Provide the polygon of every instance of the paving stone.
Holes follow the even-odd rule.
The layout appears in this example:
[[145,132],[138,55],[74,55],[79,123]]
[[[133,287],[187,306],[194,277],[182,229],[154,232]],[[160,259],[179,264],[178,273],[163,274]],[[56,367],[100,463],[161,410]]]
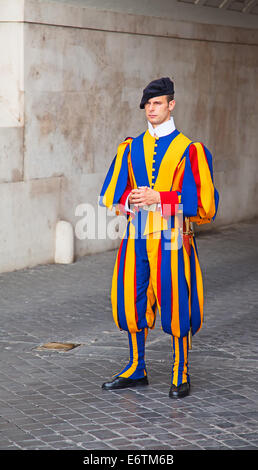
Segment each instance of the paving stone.
[[[196,237],[205,284],[205,316],[203,328],[193,339],[193,348],[189,354],[191,382],[191,395],[182,400],[171,400],[168,395],[171,377],[171,338],[161,331],[160,319],[158,315],[155,329],[149,332],[146,345],[146,360],[149,377],[149,386],[112,392],[102,391],[101,384],[128,362],[128,341],[126,332],[119,332],[113,322],[110,301],[110,289],[116,250],[87,256],[70,265],[46,265],[14,272],[0,274],[1,299],[0,312],[2,327],[0,334],[1,365],[0,370],[0,449],[77,449],[93,450],[134,449],[138,450],[173,449],[250,450],[258,448],[258,409],[257,405],[258,363],[258,347],[255,328],[258,305],[258,220],[210,232],[203,232]],[[82,344],[76,348],[65,352],[37,350],[38,346],[52,341]]]
[[102,430],[92,431],[88,434],[92,434],[95,437],[103,441],[117,437],[118,437],[119,434],[115,432],[108,429],[100,429]]

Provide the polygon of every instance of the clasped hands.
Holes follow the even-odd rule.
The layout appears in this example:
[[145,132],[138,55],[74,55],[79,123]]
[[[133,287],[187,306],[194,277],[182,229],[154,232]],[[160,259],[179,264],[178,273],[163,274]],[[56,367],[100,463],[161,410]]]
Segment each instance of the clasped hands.
[[140,186],[140,187],[133,189],[132,190],[130,194],[128,199],[129,203],[134,205],[135,209],[137,210],[145,205],[157,204],[160,203],[160,193],[147,186]]

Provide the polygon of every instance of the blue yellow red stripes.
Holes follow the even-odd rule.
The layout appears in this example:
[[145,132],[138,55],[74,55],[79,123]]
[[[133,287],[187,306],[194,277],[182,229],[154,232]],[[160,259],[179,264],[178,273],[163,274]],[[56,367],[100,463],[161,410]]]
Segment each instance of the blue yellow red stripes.
[[[155,323],[156,313],[159,309],[163,331],[178,338],[186,337],[191,325],[193,335],[201,328],[203,321],[203,284],[196,243],[194,237],[183,237],[176,225],[176,217],[173,210],[167,220],[160,212],[150,213],[142,210],[136,218],[129,217],[128,224],[118,252],[113,274],[111,296],[114,319],[118,327],[131,333],[137,333],[146,328],[152,328]],[[150,179],[153,168],[153,153],[155,147],[156,159],[154,190],[167,193],[163,200],[169,201],[169,192],[171,192],[171,204],[178,200],[183,205],[183,214],[198,224],[210,222],[216,216],[218,205],[218,194],[213,181],[212,156],[202,143],[193,143],[179,131],[160,139],[154,148],[154,138],[147,132],[134,139],[126,139],[118,148],[117,154],[110,167],[101,192],[101,203],[109,207],[118,203],[125,191],[138,186],[150,186]],[[172,242],[170,247],[170,237]]]
[[[132,224],[128,224],[127,233],[121,243],[117,256],[112,283],[112,290],[111,295],[114,319],[118,327],[132,333],[147,327],[151,328],[154,326],[157,308],[161,316],[161,326],[166,333],[179,337],[186,336],[190,328],[190,319],[194,335],[200,329],[203,319],[203,288],[202,277],[197,254],[195,240],[186,247],[186,240],[183,245],[180,230],[171,229],[171,241],[167,233],[161,232],[141,238],[135,237],[135,229]],[[172,240],[173,250],[168,246]]]
[[[213,178],[212,157],[208,149],[201,143],[192,141],[176,130],[169,135],[159,139],[156,150],[155,172],[153,174],[154,148],[154,139],[148,131],[133,139],[129,138],[119,145],[116,156],[111,163],[100,194],[100,205],[104,205],[109,208],[119,204],[120,200],[129,184],[132,188],[140,186],[149,186],[160,192],[171,191],[172,197],[175,190],[180,197],[183,208],[184,216],[189,217],[198,224],[207,223],[215,219],[218,210],[219,196],[214,184]],[[149,218],[154,216],[149,213],[146,219],[146,226],[143,231],[144,234],[173,227],[173,214],[170,219],[168,226],[164,217],[156,217],[155,223],[150,223]],[[175,196],[171,203],[175,205]],[[154,174],[155,180],[151,180]]]
[[201,143],[197,142],[189,146],[186,155],[185,168],[182,185],[186,177],[185,184],[188,185],[189,172],[192,173],[196,189],[197,199],[197,209],[188,214],[184,214],[191,216],[191,220],[199,224],[207,223],[215,219],[217,213],[219,200],[219,196],[214,184],[213,178],[212,157],[208,149]]
[[198,257],[198,253],[195,239],[193,236],[192,249],[192,253],[190,259],[191,284],[191,321],[192,333],[193,335],[199,331],[202,326],[203,322],[203,305],[204,301],[203,296],[203,283],[201,270]]

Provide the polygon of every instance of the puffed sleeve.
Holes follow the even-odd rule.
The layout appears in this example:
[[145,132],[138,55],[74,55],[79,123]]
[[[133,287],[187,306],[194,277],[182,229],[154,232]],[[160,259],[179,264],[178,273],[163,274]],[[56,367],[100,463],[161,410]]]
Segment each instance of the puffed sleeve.
[[119,203],[120,199],[124,193],[126,189],[128,180],[128,155],[130,148],[130,143],[132,139],[128,138],[118,146],[117,153],[112,162],[110,166],[103,184],[100,194],[100,199],[99,203],[101,206],[105,206],[110,209]]
[[165,217],[176,214],[178,204],[181,204],[184,216],[199,224],[208,223],[215,219],[217,212],[219,200],[219,195],[217,190],[214,185],[213,177],[212,156],[209,150],[201,143],[191,143],[187,149],[178,167],[178,170],[171,191],[160,192],[162,211]]

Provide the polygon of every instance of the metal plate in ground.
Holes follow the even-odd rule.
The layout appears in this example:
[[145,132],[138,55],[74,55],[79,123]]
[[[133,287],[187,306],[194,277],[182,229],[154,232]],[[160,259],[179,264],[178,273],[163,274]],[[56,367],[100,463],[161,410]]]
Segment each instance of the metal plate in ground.
[[41,351],[47,350],[62,351],[68,351],[77,347],[81,345],[80,344],[70,343],[51,342],[50,342],[49,342],[35,348],[36,350]]

